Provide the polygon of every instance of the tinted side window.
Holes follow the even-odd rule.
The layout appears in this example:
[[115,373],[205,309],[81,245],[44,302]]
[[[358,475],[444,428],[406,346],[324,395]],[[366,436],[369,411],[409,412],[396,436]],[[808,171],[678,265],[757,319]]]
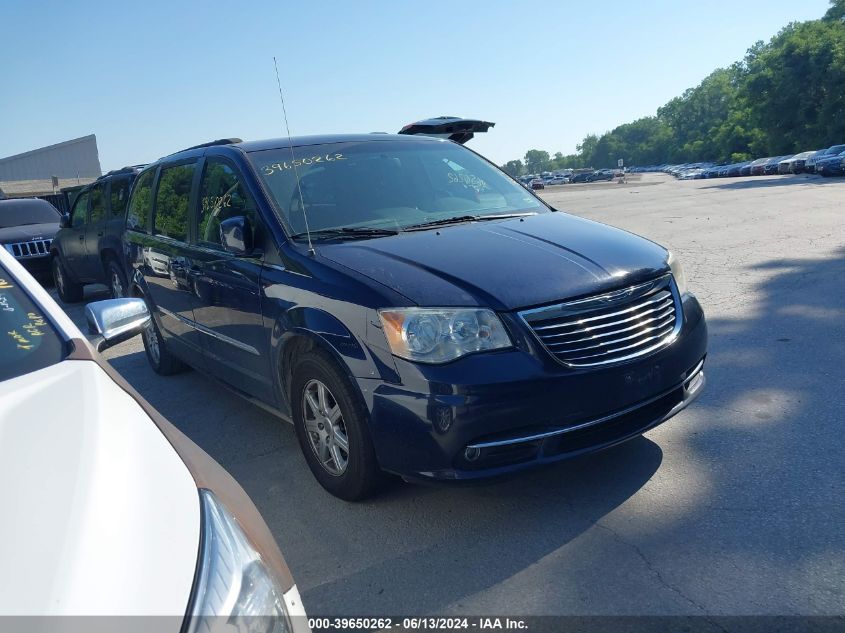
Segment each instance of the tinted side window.
[[122,216],[125,211],[129,192],[130,182],[130,178],[118,178],[111,181],[110,202],[110,209],[111,217],[115,217]]
[[127,207],[127,218],[126,225],[127,229],[143,232],[148,232],[150,227],[150,215],[152,208],[152,184],[155,173],[155,169],[150,169],[139,176],[137,180]]
[[211,158],[207,161],[200,185],[200,190],[197,241],[207,245],[221,245],[219,229],[220,222],[228,218],[239,216],[246,216],[255,232],[257,224],[256,205],[240,181],[240,176],[229,164],[218,159]]
[[105,219],[106,214],[104,190],[102,185],[97,185],[91,189],[90,218],[90,223],[96,223]]
[[196,164],[188,164],[162,168],[156,195],[155,208],[154,233],[172,238],[181,241],[186,241],[188,229],[188,209],[191,187]]
[[71,226],[75,228],[84,226],[86,219],[86,215],[89,197],[91,193],[87,191],[77,196],[71,215]]

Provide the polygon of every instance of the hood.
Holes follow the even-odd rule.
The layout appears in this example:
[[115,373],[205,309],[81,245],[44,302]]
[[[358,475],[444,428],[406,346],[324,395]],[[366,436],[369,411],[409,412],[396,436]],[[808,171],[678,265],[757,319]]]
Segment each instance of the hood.
[[160,615],[183,616],[189,602],[199,549],[200,513],[198,492],[192,476],[167,439],[131,396],[118,387],[94,361],[70,360],[0,383],[0,482],[0,504],[7,520],[0,521],[0,555],[7,584],[0,580],[0,613],[7,615]]
[[0,228],[0,243],[12,243],[23,242],[40,239],[53,239],[60,228],[57,221],[56,223],[45,223],[17,226],[4,228]]
[[376,239],[320,245],[317,250],[320,255],[369,277],[405,296],[415,304],[426,306],[484,306],[507,311],[591,294],[632,284],[667,271],[667,251],[653,242],[612,227],[559,212],[553,212],[517,219],[464,224]]
[[845,159],[845,152],[841,153],[843,154],[832,155],[817,159],[816,164],[835,164]]

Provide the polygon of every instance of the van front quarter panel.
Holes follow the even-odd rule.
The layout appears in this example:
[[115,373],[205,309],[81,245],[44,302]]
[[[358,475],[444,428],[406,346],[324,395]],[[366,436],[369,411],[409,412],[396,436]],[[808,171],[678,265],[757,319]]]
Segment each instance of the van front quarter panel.
[[[377,379],[389,382],[399,382],[393,358],[385,344],[373,343],[368,339],[368,332],[373,329],[372,321],[378,322],[377,309],[361,304],[361,298],[378,299],[366,286],[354,288],[359,285],[347,278],[344,286],[335,285],[329,280],[295,273],[273,266],[264,268],[262,276],[262,309],[265,325],[269,330],[268,343],[274,375],[281,378],[280,403],[286,411],[289,407],[288,390],[292,368],[297,355],[312,347],[327,351],[350,378]],[[375,335],[384,338],[379,330]]]

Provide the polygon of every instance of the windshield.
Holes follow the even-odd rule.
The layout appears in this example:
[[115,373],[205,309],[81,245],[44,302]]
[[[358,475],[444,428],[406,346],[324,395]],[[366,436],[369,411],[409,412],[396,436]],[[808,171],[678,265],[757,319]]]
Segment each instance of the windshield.
[[[400,230],[415,225],[456,217],[494,215],[549,211],[535,197],[479,156],[457,144],[445,141],[387,141],[386,140],[317,145],[294,148],[294,161],[288,147],[251,153],[250,158],[295,235],[305,232],[305,214],[312,232],[345,228],[362,228]],[[297,186],[294,166],[300,179],[301,197]]]
[[0,381],[19,376],[60,362],[65,356],[66,346],[55,330],[36,305],[12,277],[4,266],[0,263],[0,334]]
[[6,228],[31,224],[52,223],[58,223],[60,218],[58,211],[48,202],[40,199],[22,199],[18,200],[6,200],[0,201],[0,228]]

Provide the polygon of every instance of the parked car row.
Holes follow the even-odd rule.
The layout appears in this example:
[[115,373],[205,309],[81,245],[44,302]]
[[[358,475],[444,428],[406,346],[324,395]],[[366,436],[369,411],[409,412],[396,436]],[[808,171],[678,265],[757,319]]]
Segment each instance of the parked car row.
[[726,177],[757,176],[784,174],[814,173],[823,176],[845,176],[845,144],[831,146],[827,149],[805,151],[798,154],[766,157],[730,164],[716,164],[703,162],[674,165],[658,165],[634,167],[631,172],[664,172],[683,180]]
[[571,173],[564,173],[557,172],[553,173],[546,173],[539,175],[527,175],[519,177],[517,180],[526,187],[532,189],[543,189],[547,186],[566,184],[570,182]]
[[560,185],[572,183],[586,183],[602,181],[610,181],[617,177],[623,177],[623,171],[619,169],[603,169],[593,170],[588,169],[584,170],[564,170],[563,172],[547,173],[539,176],[535,175],[519,176],[518,181],[528,188],[535,190],[545,189],[545,187],[553,185]]
[[620,176],[623,174],[616,170],[608,169],[591,170],[580,171],[573,174],[570,180],[571,183],[588,183],[602,181],[609,181],[616,177]]

